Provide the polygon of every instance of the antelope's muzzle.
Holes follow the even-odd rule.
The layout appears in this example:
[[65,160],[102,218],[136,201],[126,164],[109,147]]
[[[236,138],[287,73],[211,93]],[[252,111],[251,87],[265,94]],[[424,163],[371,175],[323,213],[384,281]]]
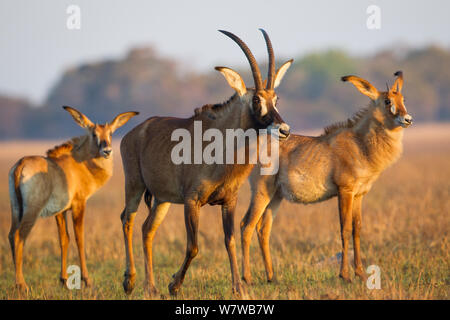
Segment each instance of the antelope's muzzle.
[[287,139],[290,134],[290,129],[289,125],[283,122],[284,123],[276,124],[273,123],[267,127],[267,129],[270,133],[275,135],[279,140],[282,140]]
[[102,151],[102,155],[106,158],[107,158],[111,155],[112,151],[112,149],[103,149]]
[[111,146],[108,146],[106,142],[102,142],[101,145],[100,151],[100,155],[106,159],[107,159],[111,156],[112,152],[112,150]]
[[290,127],[286,123],[282,123],[279,127],[278,130],[280,140],[281,139],[285,139],[289,137],[290,133]]
[[401,126],[405,128],[410,126],[413,122],[413,121],[412,117],[408,114],[404,115],[406,116],[398,116],[396,120]]

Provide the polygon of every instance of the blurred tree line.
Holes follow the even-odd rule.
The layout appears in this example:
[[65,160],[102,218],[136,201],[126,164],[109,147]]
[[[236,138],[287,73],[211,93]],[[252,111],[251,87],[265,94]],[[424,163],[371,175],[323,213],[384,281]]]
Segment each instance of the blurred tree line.
[[[162,57],[152,48],[138,48],[130,51],[125,58],[83,65],[65,71],[55,86],[51,89],[43,106],[34,106],[22,99],[0,96],[0,139],[15,139],[62,138],[82,133],[60,106],[67,105],[76,107],[97,122],[109,121],[118,113],[131,110],[141,111],[141,115],[132,120],[132,124],[122,129],[118,134],[123,134],[134,125],[153,115],[191,116],[195,108],[207,103],[217,103],[226,100],[233,92],[221,75],[211,67],[211,72],[205,73],[189,72],[175,61]],[[393,73],[398,70],[403,70],[405,77],[404,93],[407,108],[417,122],[450,121],[450,50],[438,47],[429,47],[421,49],[406,49],[402,52],[385,50],[369,57],[355,58],[342,51],[336,50],[310,54],[296,59],[277,91],[280,97],[279,110],[295,132],[325,126],[333,122],[345,120],[368,103],[367,98],[357,92],[353,86],[340,82],[340,76],[354,74],[367,79],[380,90],[385,90],[387,80],[391,86],[394,80]],[[253,86],[248,65],[239,70],[249,86]],[[265,66],[260,67],[265,75]]]

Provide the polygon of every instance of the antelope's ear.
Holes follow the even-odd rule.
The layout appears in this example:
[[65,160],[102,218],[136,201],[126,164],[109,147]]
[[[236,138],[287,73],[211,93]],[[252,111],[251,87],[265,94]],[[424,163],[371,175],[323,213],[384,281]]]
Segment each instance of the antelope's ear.
[[277,71],[275,77],[274,84],[274,88],[276,88],[278,87],[286,72],[293,62],[293,59],[291,59],[283,64]]
[[394,77],[395,75],[397,77],[392,87],[391,86],[391,91],[398,93],[402,93],[401,92],[403,85],[403,73],[402,71],[398,71],[394,73]]
[[374,87],[366,80],[363,79],[356,76],[348,75],[350,76],[345,76],[340,79],[345,82],[347,81],[351,83],[362,93],[370,98],[371,99],[376,101],[379,96],[379,91]]
[[94,127],[94,125],[84,114],[77,110],[71,107],[67,106],[63,106],[64,109],[71,114],[71,115],[77,124],[81,127],[86,129]]
[[133,117],[139,114],[139,112],[124,112],[126,113],[122,113],[115,117],[115,119],[110,123],[111,131],[113,132],[117,130],[117,129],[125,124]]
[[240,75],[235,71],[229,68],[225,67],[215,67],[215,69],[221,73],[225,78],[230,86],[237,92],[239,96],[243,96],[247,91],[245,84]]

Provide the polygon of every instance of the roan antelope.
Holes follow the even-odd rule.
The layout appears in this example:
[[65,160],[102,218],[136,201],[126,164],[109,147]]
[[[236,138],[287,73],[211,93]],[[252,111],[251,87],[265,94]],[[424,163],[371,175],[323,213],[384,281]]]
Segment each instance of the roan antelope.
[[265,39],[269,56],[268,82],[264,88],[259,67],[252,53],[242,40],[230,32],[220,31],[236,42],[246,55],[252,71],[255,88],[247,88],[239,74],[234,70],[224,67],[216,67],[236,93],[225,103],[204,106],[195,110],[195,115],[186,119],[167,117],[152,117],[133,129],[121,141],[121,152],[125,177],[125,208],[121,215],[124,235],[126,255],[126,268],[123,285],[125,292],[130,294],[134,287],[136,272],[133,254],[132,237],[135,215],[143,194],[149,213],[142,227],[146,275],[145,286],[149,295],[157,294],[154,280],[152,260],[152,244],[155,233],[165,216],[171,203],[184,204],[185,222],[187,233],[187,243],[185,259],[169,286],[170,295],[176,294],[182,283],[189,265],[198,252],[198,228],[200,207],[206,204],[222,206],[222,216],[226,247],[229,256],[232,278],[232,289],[238,296],[245,297],[246,293],[240,281],[235,249],[234,228],[234,214],[238,190],[250,173],[253,165],[249,164],[174,164],[171,159],[171,151],[177,143],[171,140],[171,133],[178,128],[184,128],[192,134],[194,130],[194,121],[202,121],[203,129],[215,128],[225,135],[226,129],[273,128],[278,129],[278,136],[281,140],[289,135],[289,126],[283,121],[276,108],[277,96],[274,90],[279,84],[292,61],[285,62],[275,73],[275,60],[271,42],[264,30],[262,30]]
[[241,223],[241,234],[243,258],[243,278],[247,283],[251,283],[249,252],[250,243],[253,232],[256,226],[260,247],[261,247],[268,281],[272,281],[273,277],[272,263],[269,246],[269,239],[273,220],[282,199],[305,204],[320,202],[336,196],[338,197],[343,252],[340,275],[345,281],[350,281],[348,265],[348,249],[350,235],[353,233],[355,274],[364,280],[366,276],[362,263],[360,253],[361,205],[362,200],[382,171],[398,159],[402,151],[403,128],[412,125],[412,118],[407,112],[402,94],[403,78],[402,72],[398,70],[396,80],[392,87],[385,92],[380,92],[367,81],[355,76],[343,76],[341,81],[349,81],[362,93],[370,98],[370,105],[365,109],[361,110],[346,122],[335,124],[326,128],[323,135],[316,137],[291,135],[290,139],[280,144],[280,169],[276,175],[268,176],[260,176],[256,167],[250,176],[252,192],[251,204]]
[[113,131],[125,124],[132,117],[138,114],[137,112],[128,112],[120,114],[110,123],[99,125],[93,123],[82,113],[65,105],[64,109],[69,112],[77,124],[86,130],[86,135],[74,138],[52,149],[47,151],[47,157],[39,156],[27,156],[19,160],[12,168],[9,173],[9,187],[12,216],[12,223],[9,237],[16,274],[16,286],[22,289],[28,290],[22,271],[22,260],[24,243],[33,226],[39,217],[55,216],[58,227],[61,251],[61,271],[60,278],[64,285],[67,279],[66,261],[69,242],[69,237],[66,224],[66,212],[71,209],[75,235],[78,248],[81,267],[82,278],[88,287],[91,283],[88,275],[85,258],[83,224],[86,201],[92,194],[105,184],[112,174],[113,165],[111,144]]

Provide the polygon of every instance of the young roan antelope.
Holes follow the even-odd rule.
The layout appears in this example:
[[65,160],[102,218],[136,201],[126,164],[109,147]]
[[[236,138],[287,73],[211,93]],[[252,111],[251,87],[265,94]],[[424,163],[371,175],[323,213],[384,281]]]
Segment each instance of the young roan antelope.
[[66,224],[66,214],[69,209],[72,213],[74,230],[80,259],[82,278],[88,287],[91,283],[88,274],[85,257],[83,224],[86,202],[91,195],[107,182],[113,173],[112,146],[112,135],[116,129],[122,126],[132,117],[138,114],[137,112],[128,112],[120,114],[110,123],[99,125],[93,123],[84,115],[75,109],[65,106],[64,109],[69,112],[77,124],[86,130],[86,135],[73,138],[69,141],[52,149],[47,151],[47,157],[39,156],[27,156],[19,160],[11,169],[9,175],[9,187],[12,217],[12,222],[9,237],[16,274],[16,287],[28,291],[28,287],[24,279],[22,269],[22,261],[24,243],[32,228],[39,217],[46,217],[55,216],[58,227],[61,251],[61,268],[60,279],[64,285],[67,279],[66,261],[69,242],[69,237]]
[[[184,204],[185,225],[187,232],[187,247],[184,261],[178,272],[175,273],[169,287],[170,294],[176,294],[182,283],[189,265],[198,252],[198,229],[200,208],[206,204],[221,205],[226,248],[228,252],[232,277],[232,289],[238,296],[245,297],[246,293],[240,281],[235,249],[234,228],[234,215],[238,189],[248,177],[254,164],[223,164],[219,163],[205,164],[174,164],[171,158],[171,153],[177,142],[170,139],[174,130],[184,128],[194,137],[194,121],[201,121],[203,130],[214,128],[218,130],[225,136],[227,129],[256,129],[271,128],[276,129],[278,137],[282,139],[289,135],[289,126],[283,121],[276,108],[277,96],[274,90],[279,84],[292,61],[288,61],[275,72],[275,60],[271,43],[266,33],[262,30],[265,39],[269,56],[268,82],[264,88],[259,67],[249,48],[240,38],[227,31],[220,31],[237,43],[246,55],[252,71],[255,88],[247,88],[239,74],[231,69],[223,67],[216,67],[236,92],[226,103],[204,106],[196,110],[194,116],[185,119],[170,117],[152,117],[133,129],[121,141],[121,152],[125,177],[125,208],[121,214],[126,250],[126,268],[123,285],[126,293],[131,293],[135,285],[136,270],[134,260],[132,242],[133,225],[137,209],[143,194],[149,213],[142,227],[146,276],[145,285],[147,293],[151,295],[158,293],[154,281],[152,258],[152,243],[157,229],[163,220],[171,203]],[[224,146],[225,154],[230,151]],[[194,150],[194,141],[190,150]],[[247,153],[249,146],[246,142]]]
[[350,282],[348,260],[349,238],[353,233],[355,274],[362,279],[366,278],[360,254],[361,204],[364,195],[369,191],[381,172],[398,159],[402,151],[403,128],[412,125],[412,118],[407,112],[402,94],[403,78],[402,72],[398,70],[396,80],[392,87],[384,92],[380,92],[367,81],[355,76],[344,76],[341,80],[350,82],[362,93],[370,98],[370,103],[367,108],[360,111],[346,122],[327,127],[321,136],[315,137],[292,135],[287,141],[280,143],[280,167],[276,176],[260,176],[256,166],[250,177],[252,192],[251,204],[241,223],[243,262],[243,278],[247,283],[251,283],[249,252],[250,243],[253,232],[256,226],[268,281],[272,281],[273,277],[272,261],[269,248],[269,239],[273,220],[282,199],[305,204],[320,202],[336,196],[338,197],[343,254],[341,264],[340,277]]

